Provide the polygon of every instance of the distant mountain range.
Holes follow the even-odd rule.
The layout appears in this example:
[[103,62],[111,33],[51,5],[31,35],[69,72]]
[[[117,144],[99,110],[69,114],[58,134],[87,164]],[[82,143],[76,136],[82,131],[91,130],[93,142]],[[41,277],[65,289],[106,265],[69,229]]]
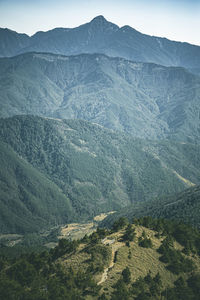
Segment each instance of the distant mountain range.
[[0,226],[1,232],[31,232],[72,221],[85,220],[103,211],[117,210],[134,202],[149,200],[158,196],[180,191],[187,187],[198,183],[200,179],[200,165],[199,158],[200,146],[171,142],[147,142],[124,135],[84,121],[76,120],[59,120],[28,116],[17,116],[0,120],[1,165],[0,178]]
[[88,23],[75,28],[58,28],[45,32],[38,32],[30,37],[28,35],[15,32],[8,29],[0,29],[0,57],[12,56],[27,52],[46,52],[67,55],[73,55],[85,53],[101,53],[109,56],[120,57],[139,62],[150,62],[167,66],[180,66],[192,69],[198,73],[200,69],[200,47],[186,43],[177,42],[168,40],[169,39],[145,35],[128,26],[124,26],[120,28],[116,25],[107,21],[103,16],[98,16]]
[[161,139],[166,138],[175,139],[180,141],[199,142],[200,134],[200,124],[199,120],[200,112],[200,76],[189,73],[185,68],[175,67],[165,67],[148,63],[137,63],[120,58],[111,58],[105,55],[93,54],[86,54],[75,56],[67,56],[39,53],[30,53],[11,58],[0,58],[0,117],[7,117],[19,114],[31,114],[64,119],[84,119],[111,129],[126,132],[136,137],[152,139]]

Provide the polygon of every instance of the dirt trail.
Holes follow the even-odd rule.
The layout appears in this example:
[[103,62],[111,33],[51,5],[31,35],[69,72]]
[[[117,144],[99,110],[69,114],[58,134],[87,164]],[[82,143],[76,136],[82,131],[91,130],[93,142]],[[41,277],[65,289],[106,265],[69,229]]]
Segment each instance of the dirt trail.
[[107,277],[108,277],[108,273],[110,270],[111,269],[114,267],[114,262],[115,254],[118,249],[123,246],[123,244],[118,242],[114,243],[110,246],[112,246],[112,254],[110,263],[108,267],[104,269],[104,271],[101,277],[101,280],[96,284],[99,285],[106,281]]

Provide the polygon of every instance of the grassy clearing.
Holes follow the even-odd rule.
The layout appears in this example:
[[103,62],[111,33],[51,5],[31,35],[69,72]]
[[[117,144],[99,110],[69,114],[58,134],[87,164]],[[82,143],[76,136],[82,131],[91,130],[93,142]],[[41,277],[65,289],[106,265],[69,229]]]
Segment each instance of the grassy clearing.
[[61,228],[61,235],[58,237],[61,238],[76,239],[80,239],[86,235],[86,234],[89,235],[96,230],[96,227],[93,222],[89,222],[91,223],[79,224],[81,223],[75,223],[69,224]]
[[[141,226],[137,226],[135,231],[136,233],[136,237],[134,241],[130,243],[130,247],[126,246],[125,243],[119,242],[121,236],[123,232],[112,235],[112,238],[116,238],[116,242],[111,245],[113,249],[117,250],[116,261],[107,273],[107,277],[106,281],[101,284],[102,288],[101,291],[106,293],[108,297],[112,293],[113,289],[112,287],[117,281],[121,276],[122,271],[128,266],[131,272],[131,282],[134,282],[137,278],[146,276],[150,271],[152,276],[155,276],[159,271],[163,284],[163,288],[166,288],[168,286],[173,286],[173,282],[179,277],[173,274],[165,268],[165,264],[159,261],[160,254],[156,251],[159,247],[163,238],[159,238],[159,239],[155,237],[155,232],[149,229],[145,228]],[[143,248],[138,245],[138,239],[142,234],[144,230],[147,237],[151,239],[153,244],[153,248]],[[174,247],[181,250],[183,248],[176,241]],[[200,264],[199,259],[197,265],[197,258],[193,258],[199,269],[200,269]]]
[[85,235],[89,235],[96,230],[97,227],[99,222],[100,222],[104,219],[109,215],[115,212],[113,211],[106,213],[101,213],[101,214],[94,217],[92,222],[84,223],[75,223],[67,224],[61,227],[61,233],[59,237],[60,238],[80,239],[84,237]]

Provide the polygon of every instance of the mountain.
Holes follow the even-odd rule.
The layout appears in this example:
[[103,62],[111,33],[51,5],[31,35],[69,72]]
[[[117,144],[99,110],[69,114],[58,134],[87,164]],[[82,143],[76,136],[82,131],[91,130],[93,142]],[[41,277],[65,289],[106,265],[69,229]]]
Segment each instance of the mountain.
[[183,222],[191,224],[196,227],[200,227],[200,217],[199,213],[200,209],[200,186],[199,185],[192,187],[181,192],[177,194],[171,195],[167,197],[159,197],[156,199],[146,202],[134,203],[134,205],[127,207],[116,213],[109,216],[102,222],[102,226],[112,226],[113,223],[121,217],[124,216],[128,217],[131,221],[134,218],[145,216],[151,216],[155,218],[163,218],[182,221]]
[[28,35],[24,34],[20,34],[14,31],[10,30],[6,28],[4,29],[0,28],[0,57],[14,56],[19,50],[25,48],[23,47],[28,47],[30,39],[30,38]]
[[39,53],[30,53],[11,58],[0,58],[0,103],[1,107],[0,116],[5,117],[20,114],[32,114],[48,117],[68,119],[82,119],[97,123],[111,129],[129,133],[136,137],[152,139],[168,138],[181,141],[199,142],[200,132],[199,122],[200,82],[199,76],[192,74],[185,69],[177,67],[165,67],[154,64],[133,62],[120,58],[111,58],[104,55],[94,54],[87,54],[75,56],[67,56]]
[[75,28],[58,28],[45,32],[38,32],[29,38],[27,35],[17,33],[7,29],[0,29],[0,57],[17,55],[17,54],[34,51],[39,52],[46,52],[67,55],[71,55],[85,53],[102,53],[111,56],[124,58],[135,61],[150,62],[167,66],[180,66],[192,69],[200,68],[200,47],[186,43],[171,41],[165,38],[150,36],[143,34],[134,29],[129,26],[124,26],[120,28],[116,25],[107,21],[103,16],[98,16],[90,22]]
[[[60,120],[30,116],[17,116],[0,120],[0,140],[2,147],[0,182],[1,190],[0,215],[2,231],[16,233],[32,231],[52,226],[56,224],[62,224],[66,222],[87,220],[98,213],[116,210],[136,202],[149,200],[158,196],[180,191],[199,182],[200,178],[199,145],[186,144],[174,142],[148,142],[133,138],[120,133],[116,133],[95,124],[79,120]],[[30,220],[30,227],[27,227],[27,220]]]

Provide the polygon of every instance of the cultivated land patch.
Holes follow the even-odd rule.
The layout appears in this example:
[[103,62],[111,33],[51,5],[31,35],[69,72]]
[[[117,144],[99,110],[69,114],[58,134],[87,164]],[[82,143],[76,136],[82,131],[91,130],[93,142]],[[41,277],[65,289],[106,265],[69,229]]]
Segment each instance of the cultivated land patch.
[[80,239],[84,237],[85,235],[89,235],[96,230],[97,227],[99,222],[100,222],[104,219],[109,215],[115,212],[113,211],[106,213],[102,213],[94,217],[92,221],[91,222],[83,223],[73,223],[67,224],[61,227],[61,233],[59,237],[60,238]]

